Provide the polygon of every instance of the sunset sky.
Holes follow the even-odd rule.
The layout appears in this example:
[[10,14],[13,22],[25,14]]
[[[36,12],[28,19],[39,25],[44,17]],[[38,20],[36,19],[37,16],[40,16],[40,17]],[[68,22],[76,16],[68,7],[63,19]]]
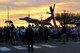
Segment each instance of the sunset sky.
[[67,10],[69,12],[80,13],[80,0],[0,0],[0,26],[3,26],[5,21],[6,19],[7,21],[7,11],[8,5],[10,9],[9,13],[10,11],[9,17],[10,15],[10,21],[11,19],[16,26],[21,25],[27,25],[25,21],[22,21],[17,18],[23,18],[27,16],[29,11],[30,11],[31,17],[37,19],[41,20],[39,19],[41,19],[41,15],[44,15],[42,16],[44,20],[45,19],[51,15],[46,14],[46,12],[49,12],[49,6],[53,5],[55,2],[56,6],[55,9],[55,13],[63,12],[63,10]]

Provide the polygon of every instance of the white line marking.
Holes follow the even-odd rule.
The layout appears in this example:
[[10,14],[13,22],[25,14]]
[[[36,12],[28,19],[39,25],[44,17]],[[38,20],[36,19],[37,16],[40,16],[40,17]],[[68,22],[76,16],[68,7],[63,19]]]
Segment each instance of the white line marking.
[[32,47],[37,48],[43,48],[35,45]]
[[27,48],[20,46],[13,46],[14,48],[21,49],[27,49]]
[[0,50],[3,51],[7,51],[12,50],[6,47],[0,47]]
[[[33,44],[33,48],[42,48],[42,47],[34,45]],[[28,46],[27,44],[26,46]],[[30,46],[31,48],[31,45]]]
[[55,46],[45,44],[40,45],[43,46],[51,48],[57,48],[57,46]]

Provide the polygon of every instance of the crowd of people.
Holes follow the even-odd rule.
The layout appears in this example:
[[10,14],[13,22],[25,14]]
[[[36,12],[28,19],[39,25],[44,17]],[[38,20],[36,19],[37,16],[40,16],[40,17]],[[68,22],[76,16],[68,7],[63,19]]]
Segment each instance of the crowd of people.
[[[50,39],[61,39],[62,34],[65,33],[68,38],[70,38],[74,39],[78,37],[80,37],[80,32],[79,28],[75,27],[61,27],[57,28],[53,27],[45,27],[47,26],[43,27],[32,27],[31,25],[32,30],[29,32],[27,32],[29,28],[30,27],[26,27],[26,29],[23,25],[22,27],[16,27],[18,28],[12,27],[0,27],[0,42],[5,41],[11,42],[10,41],[13,42],[15,42],[13,40],[15,39],[17,41],[20,39],[24,45],[26,40],[27,39],[29,39],[25,37],[29,36],[29,33],[30,35],[33,29],[33,35],[32,33],[34,40],[35,41],[45,41],[46,42]],[[12,40],[13,41],[11,41],[11,40]]]
[[78,38],[80,38],[80,32],[79,28],[75,27],[70,27],[64,26],[56,28],[54,27],[45,27],[47,26],[41,27],[32,27],[30,24],[29,26],[25,28],[24,26],[15,28],[16,27],[8,27],[10,26],[4,27],[0,27],[0,42],[6,42],[4,43],[14,44],[19,41],[23,42],[21,43],[24,44],[28,43],[28,48],[30,52],[30,45],[29,47],[30,43],[32,46],[32,50],[31,48],[32,52],[34,50],[33,47],[33,42],[39,41],[40,43],[42,41],[46,43],[50,40],[54,40],[53,41],[56,39],[62,41],[62,39],[64,44],[66,40],[67,41],[72,40],[73,41],[77,39]]

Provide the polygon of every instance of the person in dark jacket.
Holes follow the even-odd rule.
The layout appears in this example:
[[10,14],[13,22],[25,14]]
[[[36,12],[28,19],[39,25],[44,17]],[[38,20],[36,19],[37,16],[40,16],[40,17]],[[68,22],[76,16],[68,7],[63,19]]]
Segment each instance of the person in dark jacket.
[[39,40],[42,41],[43,41],[44,35],[43,37],[44,33],[43,35],[43,29],[44,31],[43,27],[40,27],[39,30]]
[[46,44],[48,41],[49,30],[46,26],[44,29],[44,40]]
[[[33,36],[34,32],[32,28],[31,29],[31,25],[29,25],[29,26],[26,30],[25,32],[27,41],[28,47],[28,51],[31,52],[29,51],[34,51],[33,46]],[[31,46],[31,47],[30,48],[30,46]]]

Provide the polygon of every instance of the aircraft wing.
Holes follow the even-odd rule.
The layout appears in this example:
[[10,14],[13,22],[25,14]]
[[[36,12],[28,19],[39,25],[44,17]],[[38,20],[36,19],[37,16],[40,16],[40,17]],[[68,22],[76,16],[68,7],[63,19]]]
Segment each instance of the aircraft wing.
[[36,19],[28,18],[30,17],[27,17],[23,18],[19,18],[20,20],[24,20],[30,23],[34,23],[39,22],[40,24],[40,21]]
[[31,18],[27,17],[23,18],[19,18],[20,20],[24,20],[28,21],[29,20],[33,20]]
[[26,18],[18,18],[21,20],[28,21],[26,22],[33,23],[33,19],[28,17],[24,17]]

